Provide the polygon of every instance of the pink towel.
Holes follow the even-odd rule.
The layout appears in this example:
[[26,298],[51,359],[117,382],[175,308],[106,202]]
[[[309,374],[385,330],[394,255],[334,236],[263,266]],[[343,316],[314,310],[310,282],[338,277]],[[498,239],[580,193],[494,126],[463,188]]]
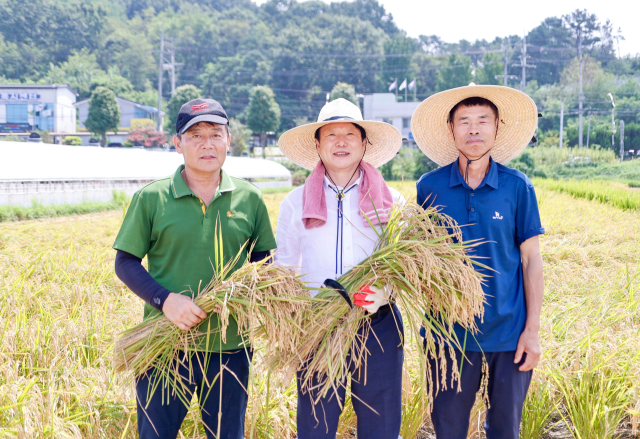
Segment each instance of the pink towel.
[[[359,213],[366,227],[370,227],[367,216],[373,225],[379,225],[378,216],[382,225],[389,221],[389,211],[393,204],[393,199],[390,191],[384,179],[374,166],[362,160],[360,167],[362,178],[358,188],[359,192],[358,206],[360,206]],[[303,192],[303,213],[302,218],[305,228],[309,229],[323,226],[327,219],[327,207],[325,194],[323,187],[325,168],[320,160],[316,167],[305,182]]]

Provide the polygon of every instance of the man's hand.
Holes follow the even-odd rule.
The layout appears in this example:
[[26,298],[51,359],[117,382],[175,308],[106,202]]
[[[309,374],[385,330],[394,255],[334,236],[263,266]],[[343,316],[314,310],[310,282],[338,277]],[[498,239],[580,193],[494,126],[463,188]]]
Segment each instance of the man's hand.
[[529,371],[536,367],[541,357],[542,350],[539,338],[539,331],[534,329],[529,329],[525,328],[521,335],[520,335],[514,359],[515,364],[519,363],[522,359],[523,353],[526,353],[526,358],[523,364],[519,368],[520,371]]
[[354,293],[354,301],[355,305],[361,307],[366,310],[371,314],[376,313],[380,307],[388,303],[389,295],[387,292],[387,285],[383,288],[378,288],[374,286],[364,286],[360,288],[361,293]]
[[190,329],[204,320],[208,316],[205,312],[193,302],[191,298],[180,294],[170,293],[163,305],[162,311],[168,319],[182,330],[185,331]]

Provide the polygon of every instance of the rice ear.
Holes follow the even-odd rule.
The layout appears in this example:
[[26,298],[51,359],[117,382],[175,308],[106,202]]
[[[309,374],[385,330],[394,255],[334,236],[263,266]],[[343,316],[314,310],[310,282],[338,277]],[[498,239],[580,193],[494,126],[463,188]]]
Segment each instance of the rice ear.
[[[177,386],[177,360],[181,354],[197,350],[204,337],[225,334],[232,314],[244,339],[252,346],[266,345],[276,355],[264,360],[271,369],[289,379],[297,369],[304,372],[300,386],[303,393],[313,390],[319,395],[325,395],[344,383],[350,369],[366,367],[368,354],[364,343],[371,334],[370,320],[362,308],[351,309],[334,290],[322,290],[313,298],[308,288],[291,269],[264,262],[247,263],[231,274],[231,269],[239,260],[241,251],[227,265],[221,265],[222,237],[219,233],[215,265],[219,270],[209,284],[195,297],[194,302],[208,314],[221,304],[223,313],[219,326],[202,333],[196,328],[183,333],[162,314],[122,333],[116,342],[114,353],[114,370],[119,371],[132,370],[136,376],[155,366],[166,385]],[[459,324],[473,334],[477,330],[476,319],[482,318],[484,299],[482,280],[486,275],[476,270],[489,268],[469,254],[481,242],[463,242],[461,229],[453,220],[432,207],[425,208],[411,203],[391,208],[388,223],[382,227],[372,254],[337,280],[352,294],[362,286],[375,282],[392,285],[397,303],[405,316],[405,330],[410,332],[408,339],[415,340],[424,362],[429,354],[446,364],[445,344],[462,348],[453,331],[453,324]],[[435,386],[427,379],[424,390],[430,402]],[[418,335],[422,325],[428,329],[424,339]],[[312,388],[312,377],[320,383]]]

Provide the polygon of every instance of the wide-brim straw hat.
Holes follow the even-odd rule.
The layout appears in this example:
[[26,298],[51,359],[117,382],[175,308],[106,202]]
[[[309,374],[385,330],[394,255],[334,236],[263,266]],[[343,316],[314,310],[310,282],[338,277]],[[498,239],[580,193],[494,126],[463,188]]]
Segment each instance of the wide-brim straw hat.
[[500,120],[495,144],[490,153],[494,161],[505,164],[518,155],[530,143],[536,132],[538,121],[538,114],[535,102],[526,94],[518,90],[503,86],[470,84],[471,85],[448,90],[432,95],[421,103],[413,113],[411,121],[411,128],[414,139],[421,150],[433,161],[442,167],[455,161],[459,156],[448,122],[449,113],[456,104],[465,99],[473,97],[479,97],[487,99],[495,104],[498,110]]
[[289,130],[280,136],[278,145],[282,153],[298,165],[312,171],[317,165],[320,159],[317,152],[315,137],[316,130],[325,125],[333,123],[342,123],[346,122],[358,125],[365,129],[368,141],[363,159],[376,168],[388,162],[396,155],[402,144],[402,135],[396,128],[386,122],[364,121],[359,107],[343,98],[339,98],[328,103],[321,109],[317,122],[303,125]]

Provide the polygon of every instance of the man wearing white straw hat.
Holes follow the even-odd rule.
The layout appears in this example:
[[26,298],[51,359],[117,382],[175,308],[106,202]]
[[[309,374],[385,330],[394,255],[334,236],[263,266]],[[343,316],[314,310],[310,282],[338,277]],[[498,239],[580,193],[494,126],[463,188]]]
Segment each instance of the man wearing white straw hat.
[[[383,122],[363,121],[359,107],[344,99],[337,99],[322,107],[317,122],[290,129],[279,138],[279,146],[282,152],[296,164],[313,171],[303,186],[292,191],[282,202],[277,227],[276,262],[297,269],[305,281],[316,287],[334,285],[333,281],[372,253],[381,225],[387,222],[392,204],[404,201],[398,192],[388,187],[382,176],[376,169],[393,158],[401,146],[401,134],[392,126]],[[386,286],[379,287],[363,286],[354,296],[355,305],[363,308],[370,314],[371,332],[364,343],[367,351],[366,369],[350,366],[352,403],[357,417],[357,437],[372,439],[398,439],[401,422],[402,400],[403,329],[399,309],[389,301],[391,289]],[[299,439],[335,439],[348,383],[336,383],[337,390],[320,398],[312,391],[303,394],[300,385],[305,373],[298,371],[298,386],[297,426]]]
[[[412,116],[411,129],[418,145],[427,156],[442,167],[421,177],[417,184],[417,200],[419,204],[441,206],[442,211],[461,224],[464,241],[479,239],[488,242],[475,248],[475,254],[483,258],[481,262],[496,270],[488,273],[484,287],[486,301],[483,321],[478,321],[479,333],[466,333],[462,327],[455,326],[455,333],[464,351],[455,350],[459,367],[453,375],[459,373],[460,393],[455,384],[437,392],[433,405],[432,420],[438,438],[455,439],[467,437],[470,413],[478,391],[484,385],[484,395],[489,401],[485,425],[487,439],[518,439],[523,405],[534,368],[540,359],[541,349],[539,338],[540,316],[544,288],[542,259],[539,246],[539,235],[543,234],[534,188],[530,180],[520,172],[504,165],[519,154],[534,137],[537,126],[537,108],[532,99],[520,91],[502,86],[476,86],[472,84],[433,95],[420,104]],[[433,383],[452,383],[452,370],[443,371],[435,358],[430,358],[429,369]]]

